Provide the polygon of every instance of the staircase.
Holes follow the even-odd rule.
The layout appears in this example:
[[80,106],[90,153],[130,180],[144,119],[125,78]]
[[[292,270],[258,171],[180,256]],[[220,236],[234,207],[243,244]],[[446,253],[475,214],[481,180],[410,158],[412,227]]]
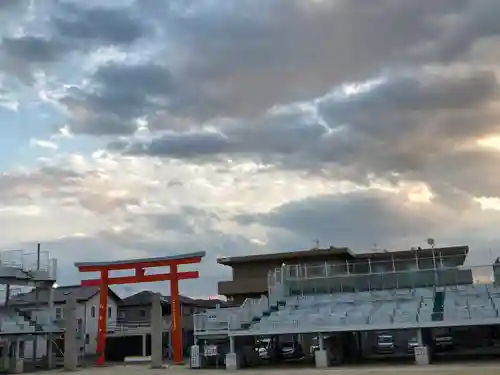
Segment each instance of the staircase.
[[43,326],[39,324],[34,320],[33,321],[31,315],[29,312],[18,309],[14,309],[17,314],[23,318],[26,323],[35,328],[35,332],[43,332],[44,330]]
[[432,315],[432,321],[442,321],[444,316],[445,291],[436,291],[435,294],[434,299],[434,303]]

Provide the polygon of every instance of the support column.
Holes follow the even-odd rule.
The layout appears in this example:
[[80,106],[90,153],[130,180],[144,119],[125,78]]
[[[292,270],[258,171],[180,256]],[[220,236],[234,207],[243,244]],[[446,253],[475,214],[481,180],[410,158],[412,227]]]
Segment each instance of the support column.
[[97,357],[96,364],[99,366],[104,366],[105,362],[105,349],[107,326],[107,310],[108,288],[109,270],[101,270],[100,296],[99,315],[98,327],[97,346]]
[[2,364],[0,367],[0,371],[5,372],[3,371],[8,371],[10,365],[9,360],[9,356],[10,346],[11,344],[9,339],[7,342],[3,344],[2,351]]
[[[54,307],[54,289],[52,284],[48,290],[48,315],[49,321],[47,322],[52,329],[55,316]],[[48,369],[54,369],[53,346],[53,334],[49,333],[47,336],[47,341],[46,345],[47,345],[46,351],[47,357],[47,365]]]
[[423,338],[422,329],[420,328],[418,329],[417,330],[417,336],[418,346],[414,347],[415,363],[418,365],[427,365],[430,363],[428,347],[425,344]]
[[75,371],[77,367],[78,352],[77,345],[76,305],[77,306],[75,297],[71,294],[67,296],[66,303],[64,310],[64,323],[65,328],[64,339],[64,369],[67,371]]
[[238,361],[238,357],[235,348],[235,337],[233,336],[229,336],[230,346],[230,352],[226,354],[225,362],[226,364],[226,369],[229,370],[237,370],[239,367]]
[[179,282],[177,273],[178,269],[177,263],[170,266],[171,279],[170,283],[171,289],[171,304],[172,326],[172,334],[173,356],[173,362],[176,364],[181,364],[183,359],[182,346],[182,326],[180,308],[179,293],[178,282]]
[[141,354],[143,357],[147,356],[147,334],[143,334],[142,337],[142,349]]
[[11,364],[11,372],[16,374],[23,373],[24,371],[24,343],[25,342],[21,341],[20,337],[17,337],[13,343],[14,348],[13,349],[13,355],[11,359],[12,363]]
[[318,335],[318,343],[319,349],[314,352],[315,362],[316,367],[319,368],[325,368],[329,366],[329,362],[328,353],[326,349],[325,351],[324,335],[320,332]]
[[161,298],[160,294],[157,293],[152,296],[151,317],[151,368],[163,368],[163,324],[162,313]]

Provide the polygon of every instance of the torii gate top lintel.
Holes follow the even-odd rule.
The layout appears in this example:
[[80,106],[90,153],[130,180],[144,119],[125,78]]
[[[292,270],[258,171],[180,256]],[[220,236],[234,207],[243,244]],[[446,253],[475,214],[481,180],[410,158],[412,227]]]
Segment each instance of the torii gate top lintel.
[[[170,281],[171,306],[172,324],[172,341],[174,362],[178,363],[182,363],[182,335],[179,290],[178,284],[180,280],[193,279],[197,279],[199,275],[198,271],[179,271],[177,266],[182,265],[200,263],[206,252],[197,252],[171,256],[113,261],[105,262],[80,262],[74,264],[80,272],[100,272],[100,279],[84,280],[80,281],[82,286],[98,286],[100,290],[99,321],[98,326],[97,349],[97,365],[104,365],[105,355],[105,348],[108,314],[107,308],[108,288],[111,285],[140,283],[145,282]],[[146,274],[144,269],[154,267],[163,267],[167,266],[170,268],[168,273],[156,274]],[[124,276],[110,277],[110,271],[133,270],[136,274],[129,276]]]
[[196,252],[192,253],[189,253],[163,257],[157,257],[134,259],[122,260],[103,262],[99,261],[93,262],[78,262],[74,265],[82,272],[96,272],[90,270],[91,268],[97,271],[103,269],[114,270],[133,269],[138,266],[143,267],[155,267],[166,266],[174,263],[181,264],[189,264],[200,263],[202,258],[207,254],[204,252]]

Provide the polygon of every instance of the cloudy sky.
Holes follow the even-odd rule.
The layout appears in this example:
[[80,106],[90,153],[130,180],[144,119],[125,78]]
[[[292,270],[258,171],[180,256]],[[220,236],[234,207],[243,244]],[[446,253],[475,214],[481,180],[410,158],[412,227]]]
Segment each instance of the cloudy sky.
[[34,250],[36,241],[60,261],[60,284],[79,282],[72,262],[165,255],[206,250],[207,256],[200,268],[203,280],[183,283],[181,290],[192,297],[215,294],[217,280],[230,278],[230,269],[214,265],[216,257],[311,248],[317,239],[321,245],[347,246],[358,252],[370,251],[375,246],[392,250],[425,245],[425,238],[434,237],[437,245],[470,244],[473,258],[485,262],[500,250],[500,83],[500,2],[496,0],[154,0],[45,1],[1,0],[0,5],[0,164],[0,248]]

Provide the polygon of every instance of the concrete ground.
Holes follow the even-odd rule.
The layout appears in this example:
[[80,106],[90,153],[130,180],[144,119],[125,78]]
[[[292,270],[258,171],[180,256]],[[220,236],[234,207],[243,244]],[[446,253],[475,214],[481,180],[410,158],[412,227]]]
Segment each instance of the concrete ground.
[[[408,365],[361,367],[334,367],[327,369],[318,370],[313,368],[280,369],[266,368],[247,369],[236,371],[223,371],[227,374],[232,373],[240,373],[244,375],[303,375],[301,374],[327,375],[399,375],[398,372],[408,375],[432,375],[496,375],[500,374],[500,361],[497,363],[490,362],[486,363],[433,365],[425,366]],[[118,365],[101,368],[88,368],[80,369],[75,372],[79,375],[145,375],[149,374],[154,375],[158,374],[173,375],[186,375],[190,374],[195,375],[215,375],[221,372],[221,370],[192,370],[187,367],[167,367],[164,369],[151,369],[145,365],[132,365],[128,366]],[[61,370],[47,372],[37,372],[37,374],[44,375],[52,374],[62,372]]]

